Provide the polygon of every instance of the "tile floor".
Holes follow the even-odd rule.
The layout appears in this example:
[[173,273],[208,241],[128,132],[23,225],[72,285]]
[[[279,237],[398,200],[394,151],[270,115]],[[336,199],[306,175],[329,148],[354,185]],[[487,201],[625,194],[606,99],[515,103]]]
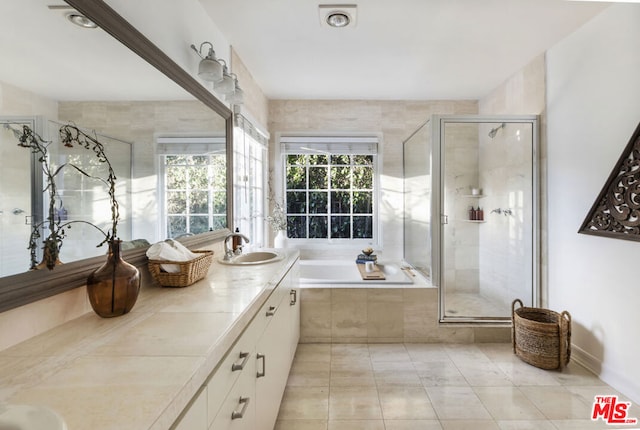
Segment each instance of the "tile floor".
[[[585,369],[573,362],[563,371],[545,371],[524,363],[512,354],[511,344],[299,344],[279,413],[276,430],[494,430],[613,429],[601,420],[593,423],[590,419],[594,395],[621,395]],[[629,416],[640,418],[640,408],[633,404]]]

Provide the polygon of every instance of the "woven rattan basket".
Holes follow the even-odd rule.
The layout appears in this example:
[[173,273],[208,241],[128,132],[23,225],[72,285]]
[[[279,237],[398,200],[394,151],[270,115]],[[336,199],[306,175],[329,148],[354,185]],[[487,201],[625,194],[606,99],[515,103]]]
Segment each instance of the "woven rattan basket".
[[[167,287],[186,287],[205,277],[213,260],[213,251],[204,250],[206,251],[191,251],[200,255],[192,260],[180,262],[161,260],[149,260],[148,264],[149,270],[154,279],[161,285]],[[179,266],[180,270],[174,273],[163,271],[161,265],[168,264]]]
[[[548,309],[528,307],[524,307],[521,300],[517,299],[512,304],[512,340],[514,353],[525,362],[543,369],[561,369],[569,363],[571,352],[571,315],[566,311],[559,313]],[[521,306],[516,310],[516,304]]]

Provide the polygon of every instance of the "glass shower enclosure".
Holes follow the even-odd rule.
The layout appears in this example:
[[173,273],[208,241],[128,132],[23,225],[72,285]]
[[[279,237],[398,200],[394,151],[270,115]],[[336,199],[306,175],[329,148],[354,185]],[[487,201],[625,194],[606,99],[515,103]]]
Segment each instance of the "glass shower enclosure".
[[430,279],[433,285],[439,288],[440,322],[499,322],[510,320],[512,300],[519,298],[528,306],[538,305],[538,162],[538,119],[534,116],[434,116],[404,143],[405,260]]

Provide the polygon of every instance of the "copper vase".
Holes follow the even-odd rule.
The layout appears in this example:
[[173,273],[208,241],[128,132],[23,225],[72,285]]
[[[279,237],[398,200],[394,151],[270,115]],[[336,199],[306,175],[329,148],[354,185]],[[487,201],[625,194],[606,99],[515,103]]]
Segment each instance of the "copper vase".
[[133,307],[138,297],[140,286],[140,274],[137,268],[123,260],[121,256],[121,240],[114,240],[109,242],[109,250],[106,262],[92,273],[87,280],[87,290],[91,306],[98,315],[106,318],[120,316],[130,311]]

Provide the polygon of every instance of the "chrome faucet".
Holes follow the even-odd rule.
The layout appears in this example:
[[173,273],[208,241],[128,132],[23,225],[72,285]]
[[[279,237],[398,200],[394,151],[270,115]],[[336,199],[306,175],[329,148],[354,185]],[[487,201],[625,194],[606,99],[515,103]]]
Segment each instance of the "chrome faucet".
[[232,239],[234,237],[240,237],[246,243],[250,242],[249,238],[244,235],[240,233],[231,233],[227,235],[224,241],[224,247],[225,253],[224,260],[229,261],[235,255],[240,255],[242,252],[242,248],[240,245],[235,251],[229,247],[229,239]]

